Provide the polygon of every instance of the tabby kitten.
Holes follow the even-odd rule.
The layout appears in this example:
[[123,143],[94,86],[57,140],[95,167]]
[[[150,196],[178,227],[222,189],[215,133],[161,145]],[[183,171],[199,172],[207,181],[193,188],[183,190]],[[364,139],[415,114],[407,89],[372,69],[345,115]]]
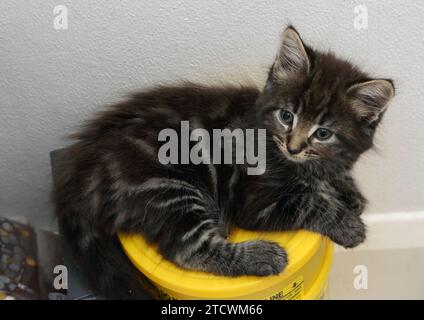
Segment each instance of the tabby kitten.
[[[119,232],[140,233],[150,241],[156,243],[161,254],[181,267],[230,276],[249,275],[266,276],[280,273],[288,263],[286,251],[276,244],[268,241],[250,241],[236,244],[226,241],[230,224],[253,230],[284,230],[307,229],[323,234],[344,247],[355,247],[365,239],[365,227],[360,217],[366,202],[351,177],[352,166],[363,152],[371,147],[375,130],[394,92],[391,80],[371,78],[351,64],[328,53],[319,52],[305,45],[294,28],[288,27],[283,34],[280,49],[270,70],[266,85],[262,92],[252,87],[211,87],[187,83],[172,87],[159,87],[136,94],[127,101],[110,107],[91,121],[75,136],[77,141],[61,155],[61,172],[54,190],[54,199],[61,230],[93,287],[107,298],[139,298],[144,294],[137,281],[138,273],[123,253],[116,236]],[[161,164],[158,160],[158,151],[162,143],[158,141],[158,133],[165,128],[173,128],[178,132],[182,120],[189,120],[192,128],[215,129],[266,129],[266,172],[262,175],[248,175],[244,164]]]

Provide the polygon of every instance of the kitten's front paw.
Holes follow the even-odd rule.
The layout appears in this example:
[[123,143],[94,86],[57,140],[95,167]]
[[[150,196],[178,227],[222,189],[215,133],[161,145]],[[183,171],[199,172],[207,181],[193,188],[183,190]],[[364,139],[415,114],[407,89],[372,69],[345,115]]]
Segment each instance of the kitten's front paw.
[[362,195],[358,194],[356,197],[352,197],[350,200],[348,207],[354,215],[360,216],[363,212],[366,206],[367,202],[367,201]]
[[244,254],[244,263],[242,273],[246,275],[266,276],[278,274],[288,265],[288,259],[286,251],[276,243],[261,240],[259,241],[254,241],[246,243],[246,250]]
[[330,235],[331,240],[340,245],[346,248],[352,248],[357,246],[365,240],[366,236],[366,228],[362,220],[358,216],[350,215],[346,215],[341,222],[341,223],[334,227]]

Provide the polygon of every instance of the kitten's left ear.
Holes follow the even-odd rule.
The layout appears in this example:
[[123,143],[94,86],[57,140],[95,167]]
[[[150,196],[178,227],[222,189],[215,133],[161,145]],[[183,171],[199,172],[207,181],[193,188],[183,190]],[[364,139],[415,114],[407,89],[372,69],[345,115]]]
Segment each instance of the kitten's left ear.
[[364,120],[371,123],[379,119],[380,115],[386,110],[389,102],[393,97],[395,93],[395,89],[391,80],[379,79],[356,84],[350,87],[347,92],[351,100],[353,110],[357,115],[360,120]]
[[290,26],[282,33],[281,45],[277,54],[277,56],[270,73],[272,80],[288,80],[294,77],[305,75],[309,72],[310,62],[305,47],[298,33],[294,28]]

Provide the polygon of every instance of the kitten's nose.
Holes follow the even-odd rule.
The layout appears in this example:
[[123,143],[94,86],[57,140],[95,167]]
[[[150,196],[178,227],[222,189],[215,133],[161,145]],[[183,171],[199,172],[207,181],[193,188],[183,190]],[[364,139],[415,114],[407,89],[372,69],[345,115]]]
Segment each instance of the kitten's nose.
[[289,146],[287,146],[287,149],[290,154],[293,155],[299,154],[302,150],[302,148],[300,147],[293,148]]
[[287,150],[291,155],[295,155],[300,153],[306,146],[306,141],[305,143],[304,139],[301,134],[295,134],[297,135],[292,135],[288,137],[287,142]]

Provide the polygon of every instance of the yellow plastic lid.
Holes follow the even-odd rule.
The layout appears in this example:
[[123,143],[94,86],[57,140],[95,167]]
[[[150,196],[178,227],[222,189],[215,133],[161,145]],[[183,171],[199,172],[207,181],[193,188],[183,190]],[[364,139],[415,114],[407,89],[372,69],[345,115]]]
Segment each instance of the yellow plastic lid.
[[123,234],[119,235],[121,243],[127,255],[136,267],[150,279],[155,284],[172,291],[195,297],[215,299],[248,296],[282,283],[302,269],[321,248],[325,240],[321,235],[307,231],[285,232],[255,232],[238,229],[234,229],[230,234],[229,241],[234,242],[239,242],[259,239],[275,241],[288,251],[289,263],[285,270],[278,275],[265,277],[248,276],[232,277],[219,276],[199,271],[186,270],[163,258],[156,250],[156,246],[148,243],[141,235],[129,235]]

